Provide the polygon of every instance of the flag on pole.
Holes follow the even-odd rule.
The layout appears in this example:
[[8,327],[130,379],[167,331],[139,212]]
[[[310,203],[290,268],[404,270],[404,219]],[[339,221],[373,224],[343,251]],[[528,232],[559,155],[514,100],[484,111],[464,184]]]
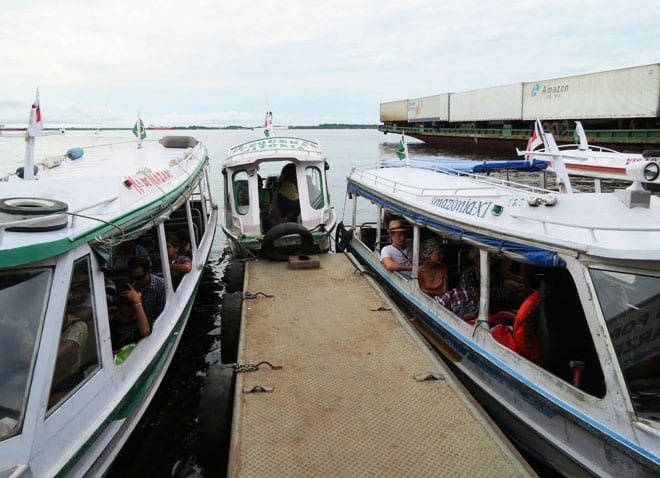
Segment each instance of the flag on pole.
[[396,153],[399,159],[402,160],[406,159],[408,156],[407,146],[405,142],[405,137],[403,134],[398,145]]
[[585,132],[581,122],[576,120],[576,128],[573,135],[574,142],[579,144],[578,149],[582,151],[587,151],[589,148],[588,140]]
[[[528,141],[526,149],[528,151],[533,151],[539,146],[543,145],[543,141],[539,133],[538,126],[538,120],[534,124],[534,129]],[[528,154],[525,155],[525,159],[530,160],[532,157],[532,155]]]
[[135,124],[132,131],[135,136],[141,140],[146,138],[146,133],[145,128],[143,122],[139,117]]
[[271,111],[267,111],[265,116],[264,125],[264,135],[269,138],[272,134],[272,113]]
[[30,136],[38,136],[42,134],[43,130],[43,126],[40,107],[39,91],[37,87],[35,101],[32,105],[29,119],[27,131]]

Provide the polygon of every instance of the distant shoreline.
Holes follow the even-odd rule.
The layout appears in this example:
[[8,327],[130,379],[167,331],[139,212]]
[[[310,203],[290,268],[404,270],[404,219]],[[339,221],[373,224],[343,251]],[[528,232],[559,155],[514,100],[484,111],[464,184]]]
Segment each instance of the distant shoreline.
[[[274,128],[279,129],[287,128],[291,130],[302,129],[378,129],[379,124],[321,124],[319,125],[290,125],[286,127],[275,125]],[[259,130],[264,128],[262,127],[229,126],[223,127],[214,127],[193,125],[195,126],[182,126],[145,128],[147,131],[152,130],[156,131],[161,130],[169,131],[176,130]],[[119,131],[126,130],[131,131],[133,127],[66,127],[65,130],[70,131]],[[0,128],[0,131],[24,131],[24,128],[5,127],[7,128]],[[48,127],[43,129],[57,131],[62,128]]]

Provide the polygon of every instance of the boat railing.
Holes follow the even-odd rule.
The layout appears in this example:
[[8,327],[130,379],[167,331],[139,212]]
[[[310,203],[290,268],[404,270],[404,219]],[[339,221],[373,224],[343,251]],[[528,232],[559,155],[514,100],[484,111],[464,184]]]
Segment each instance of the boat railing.
[[[493,188],[489,195],[496,196],[506,195],[512,192],[540,195],[551,194],[556,192],[536,186],[516,182],[491,176],[487,176],[453,169],[446,166],[430,166],[424,163],[424,169],[432,172],[468,178],[479,184],[472,186],[467,186],[465,182],[455,186],[426,188],[412,185],[388,178],[384,178],[371,172],[374,168],[354,168],[351,174],[374,184],[390,188],[392,192],[401,192],[422,197],[438,195],[440,193],[457,195],[461,193],[477,191],[483,194],[485,188]],[[415,160],[410,160],[410,166],[415,166]],[[408,167],[402,165],[396,167]]]

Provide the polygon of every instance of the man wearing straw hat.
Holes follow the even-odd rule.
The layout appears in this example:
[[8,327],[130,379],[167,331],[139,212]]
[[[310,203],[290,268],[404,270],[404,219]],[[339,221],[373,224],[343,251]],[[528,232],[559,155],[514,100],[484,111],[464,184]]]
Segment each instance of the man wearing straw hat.
[[410,278],[412,267],[412,240],[406,237],[411,227],[405,220],[395,219],[389,223],[388,229],[392,244],[383,247],[380,257],[383,264],[388,271],[396,271],[406,278]]

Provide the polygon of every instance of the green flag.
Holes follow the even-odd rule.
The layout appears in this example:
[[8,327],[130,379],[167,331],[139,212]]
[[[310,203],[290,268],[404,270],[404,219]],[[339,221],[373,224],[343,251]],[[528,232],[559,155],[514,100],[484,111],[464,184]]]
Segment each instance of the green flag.
[[396,153],[399,159],[401,160],[405,159],[407,155],[407,151],[404,138],[403,135],[399,143]]
[[135,136],[138,137],[138,133],[140,139],[145,139],[146,137],[146,133],[143,122],[141,119],[138,121],[136,121],[132,131]]

